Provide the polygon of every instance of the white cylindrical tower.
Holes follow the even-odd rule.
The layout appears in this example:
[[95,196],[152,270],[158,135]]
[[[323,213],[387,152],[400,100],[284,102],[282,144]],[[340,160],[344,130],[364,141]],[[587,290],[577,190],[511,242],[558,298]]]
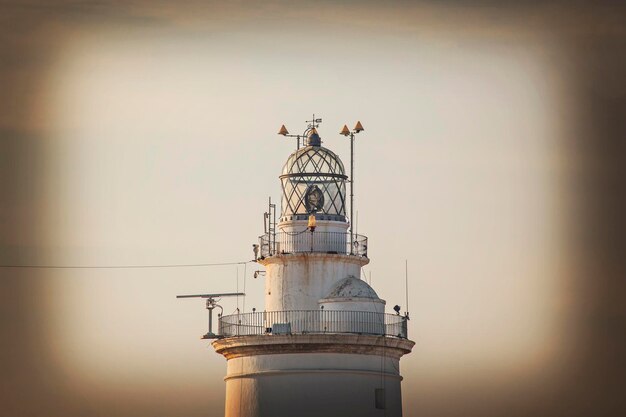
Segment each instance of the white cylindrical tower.
[[362,267],[369,262],[366,237],[356,235],[351,240],[346,212],[346,176],[343,164],[336,154],[322,146],[314,121],[308,130],[306,145],[289,156],[280,176],[283,191],[280,220],[276,227],[271,225],[260,239],[259,251],[256,261],[265,267],[265,311],[224,316],[219,319],[219,339],[213,342],[214,348],[227,359],[226,393],[226,417],[293,416],[398,416],[402,415],[399,366],[400,357],[410,352],[415,343],[407,339],[406,317],[384,313],[385,303],[367,283],[360,279]]

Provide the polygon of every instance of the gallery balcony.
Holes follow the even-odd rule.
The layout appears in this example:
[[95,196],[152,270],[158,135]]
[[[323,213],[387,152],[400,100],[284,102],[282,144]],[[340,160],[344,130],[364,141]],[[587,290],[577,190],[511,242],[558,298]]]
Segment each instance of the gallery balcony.
[[354,234],[351,240],[350,233],[344,232],[334,232],[318,231],[310,232],[308,229],[301,232],[286,232],[282,231],[272,234],[268,233],[259,237],[259,251],[258,258],[264,258],[280,254],[301,253],[310,252],[361,256],[367,258],[368,240],[366,236]]
[[217,338],[226,338],[242,336],[264,335],[268,336],[277,335],[310,334],[353,334],[383,336],[407,339],[407,318],[400,315],[363,311],[302,310],[294,310],[292,311],[274,311],[246,313],[223,316],[219,318]]

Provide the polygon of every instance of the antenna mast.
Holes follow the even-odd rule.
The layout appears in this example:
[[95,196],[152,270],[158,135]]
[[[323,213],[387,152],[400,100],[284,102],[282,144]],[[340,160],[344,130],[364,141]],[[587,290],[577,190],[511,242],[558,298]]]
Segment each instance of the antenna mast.
[[276,239],[276,204],[272,204],[270,196],[269,198],[268,211],[264,213],[264,217],[265,221],[264,225],[265,233],[268,238],[268,252],[271,256],[275,253]]
[[409,304],[408,285],[408,260],[405,259],[405,287],[406,307],[406,311],[405,315],[408,319],[409,315]]
[[347,137],[350,136],[350,180],[350,255],[354,254],[354,217],[353,219],[354,211],[354,135],[359,133],[364,130],[364,129],[360,121],[357,122],[352,132],[347,127],[347,125],[344,126],[340,133],[341,134]]

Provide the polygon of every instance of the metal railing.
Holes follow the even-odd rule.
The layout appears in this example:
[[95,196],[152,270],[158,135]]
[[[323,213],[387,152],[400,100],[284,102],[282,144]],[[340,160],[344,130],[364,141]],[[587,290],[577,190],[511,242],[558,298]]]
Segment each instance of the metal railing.
[[218,337],[231,337],[255,335],[301,334],[363,334],[407,338],[407,318],[403,316],[383,313],[359,311],[305,310],[295,310],[291,311],[275,311],[235,314],[220,317],[218,325]]
[[354,235],[353,243],[350,242],[350,234],[345,232],[325,232],[321,231],[311,232],[307,230],[301,232],[290,233],[282,231],[274,234],[265,234],[259,237],[260,245],[260,252],[259,256],[262,258],[279,254],[313,252],[318,253],[353,254],[359,256],[367,257],[368,243],[368,237],[361,235]]

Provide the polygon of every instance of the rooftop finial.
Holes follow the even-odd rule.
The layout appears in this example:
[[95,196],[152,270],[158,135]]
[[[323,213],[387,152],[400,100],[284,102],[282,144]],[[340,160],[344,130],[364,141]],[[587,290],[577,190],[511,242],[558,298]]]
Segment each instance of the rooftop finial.
[[321,146],[321,139],[318,133],[317,132],[316,128],[311,128],[308,134],[307,139],[307,145],[310,146]]

